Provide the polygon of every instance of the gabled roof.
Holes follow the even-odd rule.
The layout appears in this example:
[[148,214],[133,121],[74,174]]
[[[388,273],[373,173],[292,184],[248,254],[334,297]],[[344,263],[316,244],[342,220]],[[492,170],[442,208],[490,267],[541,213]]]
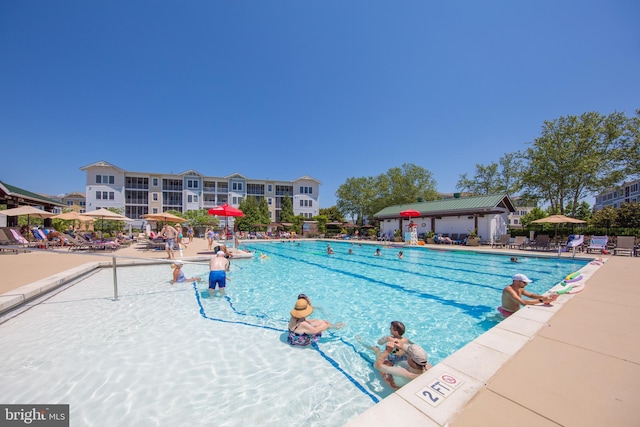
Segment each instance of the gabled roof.
[[81,167],[80,170],[86,170],[90,168],[97,167],[106,167],[115,169],[123,173],[127,172],[125,170],[105,161],[100,161]]
[[[18,199],[20,204],[22,205],[27,204],[35,205],[42,204],[64,207],[66,205],[57,200],[35,193],[23,189],[0,181],[0,198],[6,198],[6,196]],[[26,203],[19,200],[19,199],[23,199]]]
[[229,179],[240,178],[246,180],[250,179],[241,174],[236,172],[226,176],[223,178]]
[[204,175],[192,169],[191,169],[189,170],[188,170],[178,174],[178,175],[185,176],[192,176],[205,177]]
[[306,175],[301,177],[300,177],[293,180],[293,182],[295,182],[301,180],[309,180],[317,182],[318,184],[322,184],[322,182],[310,176]]
[[378,219],[399,218],[401,211],[412,209],[421,213],[423,217],[446,216],[470,214],[494,213],[506,211],[511,212],[515,212],[515,208],[511,200],[508,195],[486,195],[488,196],[465,197],[398,205],[386,207],[374,215],[374,218]]

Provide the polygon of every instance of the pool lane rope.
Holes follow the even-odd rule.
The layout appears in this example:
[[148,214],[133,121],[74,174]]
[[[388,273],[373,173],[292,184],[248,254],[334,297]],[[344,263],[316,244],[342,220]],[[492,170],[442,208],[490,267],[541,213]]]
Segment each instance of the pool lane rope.
[[[196,300],[198,304],[200,315],[205,319],[223,323],[237,324],[285,333],[289,331],[282,329],[266,325],[260,325],[244,321],[238,321],[212,317],[207,314],[202,304],[202,297],[195,281],[192,285],[195,292]],[[379,403],[379,398],[370,392],[346,371],[340,367],[339,363],[333,359],[320,349],[316,342],[310,345],[332,366],[348,379],[354,386],[366,395],[375,403]],[[360,352],[358,352],[352,344],[340,337],[336,337],[342,342],[346,344],[367,361],[371,360]],[[224,298],[235,313],[242,316],[249,316],[248,314],[238,311],[233,305],[229,297],[224,295]],[[251,316],[259,318],[269,319],[270,317],[266,315],[258,315],[252,314]],[[329,333],[331,335],[335,338],[335,334]],[[203,292],[209,292],[207,290]]]

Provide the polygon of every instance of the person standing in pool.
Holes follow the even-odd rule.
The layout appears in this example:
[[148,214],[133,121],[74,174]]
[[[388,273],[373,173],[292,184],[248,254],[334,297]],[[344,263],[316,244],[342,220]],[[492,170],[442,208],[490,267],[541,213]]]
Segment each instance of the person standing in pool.
[[304,294],[300,294],[293,309],[290,313],[291,316],[288,327],[288,331],[287,342],[294,346],[307,346],[314,342],[318,341],[322,337],[322,332],[328,329],[337,329],[341,328],[345,325],[341,323],[332,324],[326,320],[312,319],[306,319],[314,310],[309,297]]
[[[556,300],[558,296],[556,295],[552,297],[535,294],[525,290],[525,287],[533,281],[523,274],[517,274],[512,277],[512,283],[504,288],[502,292],[502,304],[498,310],[503,316],[507,317],[519,310],[521,305],[547,304]],[[524,300],[523,296],[530,298],[531,299]]]
[[209,295],[214,297],[216,286],[219,287],[220,296],[224,296],[226,284],[226,274],[229,270],[230,265],[229,261],[225,256],[225,252],[219,250],[214,258],[213,256],[210,261],[209,286]]

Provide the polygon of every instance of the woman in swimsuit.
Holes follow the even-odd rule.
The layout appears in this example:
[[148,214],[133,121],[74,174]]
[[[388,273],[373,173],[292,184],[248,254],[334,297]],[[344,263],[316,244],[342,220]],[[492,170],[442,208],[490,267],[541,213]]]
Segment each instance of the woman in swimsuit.
[[313,307],[309,298],[305,294],[300,294],[293,310],[290,312],[291,316],[288,328],[289,333],[287,339],[288,343],[294,346],[306,346],[320,339],[323,331],[331,328],[338,329],[344,326],[344,324],[332,324],[326,320],[306,319],[313,311]]
[[182,270],[183,262],[178,260],[171,264],[171,266],[173,269],[173,279],[172,283],[195,282],[199,282],[202,280],[199,278],[186,278]]

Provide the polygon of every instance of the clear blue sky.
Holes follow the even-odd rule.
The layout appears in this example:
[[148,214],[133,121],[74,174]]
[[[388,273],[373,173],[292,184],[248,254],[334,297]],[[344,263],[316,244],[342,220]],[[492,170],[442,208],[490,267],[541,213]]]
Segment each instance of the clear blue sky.
[[217,176],[238,172],[250,178],[291,180],[307,174],[321,181],[321,208],[334,205],[336,189],[350,177],[376,176],[404,163],[414,163],[432,172],[440,192],[453,192],[461,173],[474,173],[476,163],[496,162],[502,154],[522,149],[539,135],[544,120],[591,111],[607,114],[618,110],[630,116],[640,105],[640,1],[625,1],[376,1],[303,1],[299,0],[221,1],[33,1],[0,1],[0,140],[3,148],[0,180],[33,191],[56,195],[84,189],[85,177],[79,168],[103,159],[129,171],[178,173],[190,169]]

